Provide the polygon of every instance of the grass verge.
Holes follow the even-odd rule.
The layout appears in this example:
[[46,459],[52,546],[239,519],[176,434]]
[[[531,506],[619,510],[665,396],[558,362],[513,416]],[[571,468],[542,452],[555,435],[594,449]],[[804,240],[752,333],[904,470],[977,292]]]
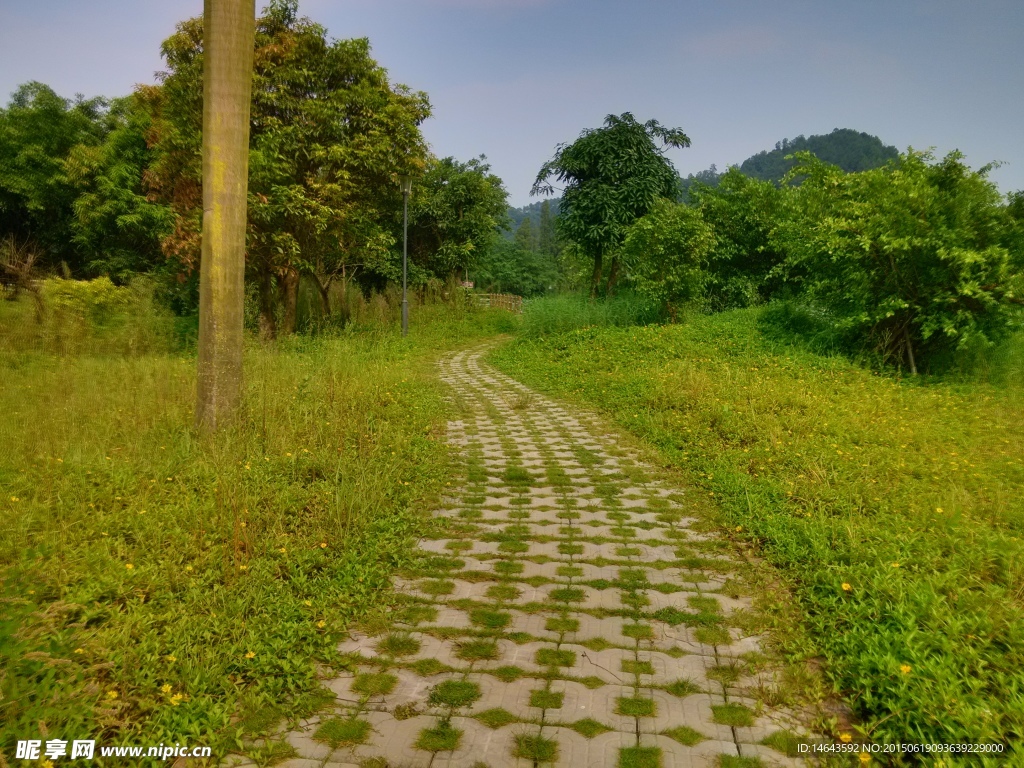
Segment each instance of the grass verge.
[[[505,313],[459,311],[439,305],[415,308],[409,340],[379,326],[320,338],[294,337],[266,347],[252,341],[245,353],[245,415],[239,426],[207,439],[193,432],[195,357],[138,345],[128,354],[90,342],[85,354],[52,354],[8,343],[1,351],[0,517],[0,751],[13,755],[17,738],[97,738],[104,744],[177,742],[210,746],[220,756],[287,717],[314,710],[326,700],[318,684],[317,665],[342,665],[334,646],[347,624],[386,598],[389,575],[404,561],[426,510],[450,477],[443,434],[447,409],[432,363],[440,351],[511,328]],[[5,321],[18,316],[6,305]]]

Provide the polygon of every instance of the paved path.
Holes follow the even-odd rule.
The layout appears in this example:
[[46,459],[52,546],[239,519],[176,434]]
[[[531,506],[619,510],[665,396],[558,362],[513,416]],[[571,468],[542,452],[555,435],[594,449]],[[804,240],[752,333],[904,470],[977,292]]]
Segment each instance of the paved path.
[[708,536],[690,529],[686,490],[652,481],[647,470],[588,420],[485,366],[478,349],[446,357],[440,369],[464,418],[449,425],[449,437],[465,455],[464,487],[442,512],[444,538],[425,540],[417,577],[395,585],[407,597],[388,632],[371,637],[354,634],[340,649],[358,656],[356,670],[327,684],[338,696],[338,713],[317,718],[287,736],[300,757],[288,762],[294,768],[351,764],[380,767],[465,768],[542,765],[607,767],[796,765],[760,741],[781,729],[797,730],[792,718],[751,698],[750,661],[756,664],[760,641],[729,625],[752,605],[729,578],[735,563],[706,545]]

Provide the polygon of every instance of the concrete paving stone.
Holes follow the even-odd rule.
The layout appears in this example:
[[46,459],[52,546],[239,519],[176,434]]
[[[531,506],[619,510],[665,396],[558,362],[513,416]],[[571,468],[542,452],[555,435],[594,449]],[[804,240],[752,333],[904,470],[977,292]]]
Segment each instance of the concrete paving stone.
[[[520,644],[507,644],[511,646],[506,650],[501,663],[493,664],[485,668],[495,668],[499,666],[508,665],[516,666],[530,673],[539,673],[547,670],[547,666],[539,665],[535,661],[537,649],[546,648],[555,648],[555,643],[535,642]],[[569,670],[563,670],[571,674],[579,674],[576,668]],[[477,665],[484,669],[483,665]]]
[[594,651],[581,646],[568,643],[563,643],[559,648],[574,651],[577,656],[576,666],[572,669],[571,674],[578,677],[595,676],[608,683],[619,685],[632,684],[633,676],[622,671],[622,661],[635,658],[635,652],[629,649],[611,648],[600,651]]
[[759,653],[763,651],[761,639],[759,636],[735,637],[741,633],[735,628],[730,628],[730,633],[735,639],[727,645],[721,645],[716,647],[718,654],[723,656],[738,657],[748,653]]
[[724,699],[707,694],[698,693],[682,698],[674,697],[665,692],[656,690],[650,694],[657,703],[657,715],[653,718],[640,718],[642,731],[659,733],[667,729],[683,725],[690,727],[713,740],[734,742],[732,727],[715,723],[713,719],[712,705],[724,704]]
[[692,613],[696,612],[696,609],[692,608],[687,600],[692,597],[700,597],[701,593],[694,591],[681,591],[668,594],[662,593],[656,590],[650,590],[645,594],[650,602],[646,610],[652,612],[666,608],[675,608],[679,610]]
[[642,675],[643,683],[666,684],[682,679],[689,679],[697,686],[703,689],[708,686],[707,670],[713,665],[714,657],[695,655],[687,655],[676,658],[667,654],[655,651],[642,651],[637,654],[638,659],[649,662],[655,671],[654,675]]
[[306,758],[296,757],[298,758],[291,758],[277,764],[278,768],[320,768],[323,761]]
[[636,718],[620,715],[616,713],[619,698],[633,696],[634,690],[632,686],[616,685],[612,684],[593,689],[571,681],[559,681],[551,685],[554,690],[560,690],[564,693],[562,709],[548,713],[544,719],[568,724],[587,718],[591,718],[611,728],[622,731],[636,731]]
[[492,729],[472,719],[456,717],[452,719],[452,725],[463,732],[459,748],[451,753],[439,753],[430,768],[474,768],[482,764],[496,768],[516,765],[520,762],[512,758],[515,730],[525,726],[507,726],[500,729]]
[[311,760],[322,761],[333,751],[328,745],[312,740],[314,729],[310,728],[302,731],[293,731],[286,734],[285,741],[295,750],[297,757]]
[[510,624],[506,629],[507,632],[524,632],[548,642],[555,642],[560,638],[560,633],[548,631],[546,627],[546,622],[552,616],[543,614],[528,614],[513,610],[509,612],[512,618]]
[[739,756],[736,744],[729,740],[707,740],[690,747],[684,745],[666,736],[660,735],[650,735],[643,738],[644,744],[661,748],[662,752],[662,768],[718,768],[721,755],[725,755],[733,757]]
[[403,657],[403,661],[413,662],[419,659],[434,659],[443,664],[458,669],[468,668],[468,663],[455,656],[456,647],[454,641],[440,639],[431,635],[417,632],[410,632],[421,643],[419,652],[411,656]]
[[420,631],[428,631],[432,628],[436,627],[466,629],[471,628],[472,624],[469,616],[466,612],[459,609],[447,607],[440,607],[435,621],[419,623],[416,628]]
[[353,762],[360,763],[371,758],[382,757],[391,765],[413,768],[430,768],[433,754],[416,749],[414,745],[422,729],[435,727],[438,721],[435,717],[422,715],[398,721],[388,713],[376,712],[368,712],[365,717],[371,724],[372,730],[367,743],[351,748]]
[[764,745],[741,743],[738,744],[739,754],[744,757],[760,759],[764,766],[774,768],[800,768],[808,763],[798,758],[790,758]]
[[545,730],[545,736],[557,740],[559,744],[559,765],[592,768],[618,768],[620,749],[636,745],[637,738],[635,733],[613,731],[588,739],[567,728],[556,727]]

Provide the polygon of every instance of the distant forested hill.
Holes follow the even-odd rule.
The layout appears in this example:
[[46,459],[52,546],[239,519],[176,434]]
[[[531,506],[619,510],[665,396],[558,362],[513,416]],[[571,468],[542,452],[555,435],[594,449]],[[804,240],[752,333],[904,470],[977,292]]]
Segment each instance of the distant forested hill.
[[817,135],[809,137],[799,136],[792,140],[785,139],[777,143],[774,150],[757,153],[740,164],[740,171],[751,177],[778,182],[792,166],[793,162],[785,157],[799,151],[810,151],[820,159],[838,166],[848,173],[872,169],[898,158],[898,150],[893,146],[884,145],[878,137],[848,129],[837,129],[826,135]]
[[[507,234],[508,238],[518,229],[523,220],[527,218],[531,219],[532,228],[538,232],[540,228],[540,222],[541,210],[544,200],[542,200],[517,208],[509,208],[508,212],[511,222],[510,229]],[[546,198],[549,202],[552,215],[557,216],[559,208],[560,198]]]
[[[799,151],[810,151],[820,159],[838,166],[849,173],[879,167],[899,156],[898,150],[893,146],[886,145],[876,136],[844,128],[837,128],[827,135],[799,136],[794,139],[785,139],[775,144],[775,149],[762,151],[746,159],[738,166],[740,171],[751,177],[779,183],[794,162],[785,157]],[[715,186],[720,175],[713,164],[710,169],[682,178],[683,199],[687,199],[689,187],[696,181]]]

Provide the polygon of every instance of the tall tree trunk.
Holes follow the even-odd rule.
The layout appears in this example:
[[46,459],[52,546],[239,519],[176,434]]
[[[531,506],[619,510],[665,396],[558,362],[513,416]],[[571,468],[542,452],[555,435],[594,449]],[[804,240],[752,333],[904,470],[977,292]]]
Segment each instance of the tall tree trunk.
[[323,316],[325,320],[329,318],[331,313],[329,288],[333,280],[333,276],[322,281],[316,274],[312,274],[311,276],[315,284],[320,295]]
[[590,292],[591,298],[596,298],[598,291],[602,274],[602,252],[599,250],[595,255],[595,261],[594,268],[591,280],[591,290]]
[[904,327],[904,332],[905,346],[910,370],[912,375],[917,375],[917,369],[908,325]]
[[203,193],[203,222],[200,277],[200,307],[196,425],[206,431],[215,431],[237,417],[242,391],[245,237],[246,233],[249,127],[255,19],[255,0],[204,0],[204,65],[202,171]]
[[618,256],[613,256],[611,263],[608,281],[606,290],[606,294],[609,298],[613,296],[618,277],[619,269],[619,260]]
[[268,341],[275,339],[277,334],[276,313],[276,305],[274,293],[273,275],[269,267],[264,266],[260,274],[260,311],[259,326],[261,339]]
[[287,335],[294,334],[296,329],[297,315],[297,304],[300,274],[296,269],[289,267],[282,272],[279,280],[282,301],[284,309],[282,321],[282,332]]

